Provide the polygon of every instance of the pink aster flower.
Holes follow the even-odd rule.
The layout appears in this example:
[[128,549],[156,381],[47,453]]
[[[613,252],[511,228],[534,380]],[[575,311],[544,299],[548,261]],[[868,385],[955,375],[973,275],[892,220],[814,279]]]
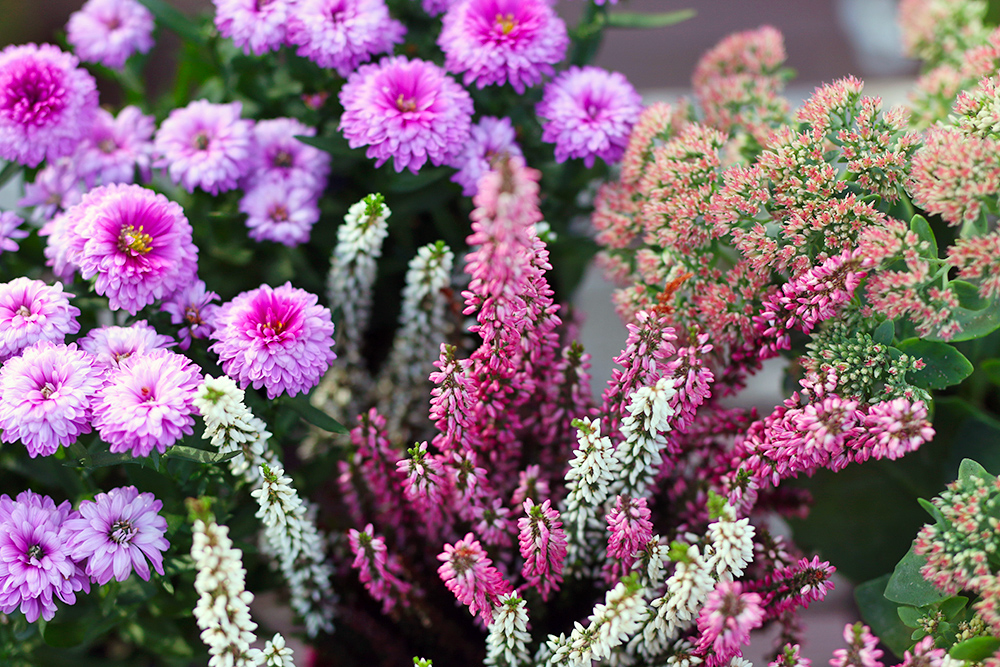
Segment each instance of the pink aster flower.
[[283,181],[264,183],[246,192],[239,205],[239,209],[248,216],[246,222],[250,237],[258,241],[273,241],[290,247],[308,242],[313,225],[320,219],[317,196],[312,190]]
[[347,77],[362,63],[369,61],[372,55],[392,51],[393,45],[403,41],[406,30],[403,24],[391,18],[384,0],[299,0],[288,26],[288,42],[299,46],[298,55],[309,58],[321,67],[335,69],[342,77]]
[[415,173],[429,160],[436,165],[451,163],[464,147],[469,138],[473,105],[470,95],[435,64],[420,60],[409,60],[404,57],[389,57],[376,64],[362,66],[351,75],[339,95],[344,111],[339,126],[352,149],[368,145],[367,156],[376,159],[376,166],[380,166],[393,157],[396,172],[408,168]]
[[555,157],[559,163],[571,158],[583,158],[586,167],[592,167],[596,157],[610,163],[620,159],[627,145],[632,127],[638,119],[642,110],[641,98],[622,74],[593,67],[580,68],[573,66],[546,86],[542,99],[535,110],[542,119],[543,141],[555,144]]
[[24,220],[13,212],[7,211],[0,211],[0,255],[4,252],[16,252],[19,248],[17,241],[27,237],[29,233],[27,230],[19,229]]
[[518,93],[523,93],[526,87],[537,85],[544,76],[553,75],[553,65],[562,61],[569,41],[565,25],[547,0],[463,0],[451,6],[445,15],[438,43],[446,57],[445,68],[456,74],[464,72],[464,83],[467,87],[474,81],[479,89],[487,85],[510,83]]
[[186,107],[173,110],[157,131],[154,142],[158,160],[154,166],[166,167],[171,179],[192,193],[199,186],[212,195],[236,188],[239,180],[248,172],[252,143],[252,121],[240,119],[242,103],[213,104],[203,99],[190,102]]
[[74,156],[76,172],[89,188],[99,184],[134,183],[137,168],[143,181],[150,180],[153,145],[151,139],[155,130],[154,117],[143,114],[136,106],[127,106],[115,117],[105,110],[100,109],[85,141]]
[[442,553],[437,556],[442,563],[438,570],[439,575],[447,587],[461,603],[467,605],[473,615],[478,613],[487,625],[492,622],[493,608],[501,595],[512,592],[513,588],[493,565],[491,560],[472,533],[467,533],[464,538],[453,545],[446,544]]
[[62,342],[67,334],[76,334],[81,327],[75,318],[80,314],[80,310],[68,303],[72,295],[64,292],[60,282],[50,286],[43,282],[21,276],[7,283],[0,283],[0,363],[37,341],[49,341]]
[[905,398],[901,397],[888,401],[884,401],[870,407],[863,421],[863,431],[859,441],[855,446],[858,451],[855,456],[860,462],[870,457],[896,459],[919,448],[923,444],[933,439],[935,432],[927,418],[928,414],[926,406],[923,401],[912,402]]
[[85,589],[89,591],[89,583],[71,559],[66,544],[66,534],[62,527],[65,518],[71,514],[68,500],[57,508],[50,498],[27,491],[21,493],[14,502],[6,495],[0,496],[0,581],[4,582],[0,590],[0,612],[8,615],[19,608],[29,622],[35,622],[40,617],[48,621],[55,616],[57,598],[68,604],[75,604],[77,590]]
[[216,10],[214,22],[221,35],[232,39],[236,46],[242,49],[245,54],[261,55],[267,52],[277,50],[286,42],[288,24],[295,6],[295,0],[272,0],[265,2],[258,0],[213,0]]
[[65,521],[64,526],[70,537],[66,546],[75,561],[87,560],[85,573],[101,586],[113,579],[123,582],[134,570],[144,581],[150,578],[150,562],[158,574],[163,574],[162,552],[170,546],[165,536],[167,521],[158,513],[162,508],[162,502],[156,499],[152,493],[140,493],[133,485],[113,489],[107,493],[98,493],[93,500],[82,500],[77,515]]
[[42,341],[28,348],[19,356],[9,360],[0,367],[0,428],[3,432],[0,438],[3,442],[22,441],[31,457],[52,455],[62,446],[74,443],[79,435],[91,432],[91,400],[101,386],[101,374],[90,354],[77,349],[75,344],[65,345]]
[[118,368],[122,362],[130,358],[142,355],[158,349],[166,349],[176,344],[172,337],[160,334],[144,320],[138,320],[127,327],[115,326],[107,326],[90,330],[86,336],[78,341],[81,348],[94,356],[94,363],[103,370]]
[[522,151],[516,142],[516,134],[509,118],[499,118],[486,116],[471,128],[471,135],[452,165],[459,170],[453,175],[451,180],[461,185],[465,196],[472,196],[476,194],[480,177],[492,169],[492,162],[502,155],[523,157]]
[[72,153],[89,126],[98,104],[96,81],[87,71],[77,67],[78,59],[51,45],[10,45],[0,52],[0,158],[33,167],[46,158],[53,160]]
[[195,276],[197,265],[197,250],[192,241],[192,229],[179,205],[152,191],[136,185],[116,184],[97,188],[86,195],[80,203],[67,212],[67,243],[78,251],[71,257],[85,280],[96,276],[94,287],[96,293],[107,296],[111,310],[124,309],[131,314],[187,285]]
[[155,448],[161,454],[183,436],[193,433],[193,401],[203,379],[199,370],[187,357],[164,350],[154,350],[145,354],[124,360],[106,376],[106,382],[95,398],[93,405],[94,415],[93,424],[113,453],[129,451],[136,457],[146,457]]
[[761,606],[762,598],[756,593],[743,591],[741,582],[720,581],[709,595],[705,604],[698,616],[697,625],[701,635],[696,648],[697,652],[707,656],[706,663],[707,667],[715,667],[725,664],[733,657],[741,654],[741,646],[749,644],[751,630],[761,626],[765,618]]
[[193,338],[203,339],[208,338],[214,328],[213,321],[219,306],[211,302],[219,300],[219,295],[213,291],[209,291],[203,281],[196,280],[183,289],[176,292],[162,304],[161,309],[171,314],[171,323],[186,325],[177,332],[180,339],[179,349],[187,350]]
[[325,189],[330,166],[330,157],[328,153],[300,141],[297,136],[314,136],[317,130],[290,117],[256,121],[253,132],[254,146],[251,166],[245,188],[250,189],[266,182],[279,181],[320,192]]
[[136,0],[88,0],[81,9],[72,14],[67,25],[67,40],[82,61],[99,63],[111,69],[121,69],[129,57],[136,53],[147,53],[154,44],[153,36],[154,21],[152,13]]
[[220,307],[215,318],[215,329],[210,336],[217,341],[209,349],[217,354],[224,372],[238,381],[243,389],[250,383],[256,389],[265,386],[270,400],[285,392],[292,396],[307,391],[317,384],[336,356],[332,349],[334,327],[329,309],[319,305],[316,296],[287,283],[277,288],[264,285],[257,289],[242,293]]
[[73,161],[69,158],[62,158],[50,162],[37,173],[33,182],[25,184],[25,195],[16,203],[20,207],[34,207],[30,219],[41,222],[48,222],[59,212],[67,209],[79,202],[83,193],[83,186]]

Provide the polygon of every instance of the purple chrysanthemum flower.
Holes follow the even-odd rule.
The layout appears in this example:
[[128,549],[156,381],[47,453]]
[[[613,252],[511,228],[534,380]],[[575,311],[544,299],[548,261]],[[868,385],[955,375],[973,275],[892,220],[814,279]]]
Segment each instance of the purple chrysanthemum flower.
[[288,182],[280,182],[263,183],[246,192],[239,205],[239,209],[248,216],[246,222],[250,237],[258,241],[269,240],[289,246],[294,246],[308,241],[312,227],[319,219],[320,213],[317,203],[317,195],[308,188],[294,186]]
[[555,144],[555,156],[558,163],[571,158],[583,158],[586,166],[591,167],[597,157],[609,163],[619,160],[627,144],[631,130],[642,110],[641,98],[622,74],[593,67],[578,68],[574,66],[546,86],[543,97],[535,110],[542,119],[543,141]]
[[243,50],[246,54],[261,55],[267,52],[277,50],[286,42],[287,28],[296,0],[272,0],[263,2],[259,0],[213,0],[216,9],[215,24],[221,35],[232,39],[235,45]]
[[74,334],[81,330],[76,318],[81,312],[69,303],[70,294],[65,293],[60,282],[50,286],[42,281],[21,276],[7,283],[0,283],[0,363],[19,353],[24,349],[37,341],[62,342],[67,334]]
[[180,109],[174,109],[160,127],[155,137],[155,153],[159,159],[154,166],[166,167],[172,180],[191,192],[200,187],[212,194],[234,189],[249,167],[252,141],[252,122],[240,118],[242,103],[213,104],[205,100],[197,100]]
[[219,306],[211,302],[219,300],[219,295],[213,291],[207,290],[205,283],[201,280],[196,280],[183,289],[176,292],[162,304],[161,310],[170,313],[172,324],[185,324],[178,332],[180,349],[187,350],[193,338],[205,339],[209,337],[214,327],[214,318]]
[[113,453],[129,451],[136,457],[146,457],[155,448],[161,454],[183,436],[193,433],[193,402],[203,378],[198,368],[185,356],[164,350],[154,350],[121,362],[118,368],[110,371],[93,404],[93,424]]
[[436,16],[445,12],[459,0],[422,0],[422,7],[424,11],[433,16]]
[[146,54],[154,44],[153,36],[154,20],[149,10],[135,0],[87,0],[83,7],[71,15],[67,25],[67,40],[82,61],[99,63],[111,69],[121,69],[130,56],[137,52]]
[[469,137],[473,105],[470,95],[434,63],[400,57],[385,58],[378,64],[361,66],[348,80],[339,95],[344,111],[339,126],[352,148],[368,145],[367,156],[376,159],[376,167],[393,157],[395,170],[399,172],[408,167],[415,174],[428,159],[435,165],[450,163],[463,148]]
[[115,117],[105,110],[100,109],[88,137],[75,156],[76,172],[89,188],[103,184],[123,183],[128,184],[134,182],[137,167],[143,181],[150,180],[153,145],[151,139],[155,129],[154,117],[143,114],[136,106],[127,106]]
[[71,536],[67,548],[72,558],[78,561],[87,560],[85,573],[101,586],[113,579],[123,582],[134,570],[144,581],[150,578],[150,562],[157,573],[163,574],[162,552],[170,546],[165,536],[167,521],[157,513],[162,509],[162,502],[156,499],[152,493],[141,493],[133,486],[114,488],[107,493],[98,493],[93,501],[83,500],[79,506],[79,516],[67,520],[64,525]]
[[456,159],[453,164],[458,170],[451,180],[461,185],[465,196],[471,196],[476,193],[480,177],[491,170],[493,160],[502,155],[523,157],[522,151],[515,141],[516,134],[509,118],[483,117],[478,124],[472,127],[470,138],[460,155]]
[[98,104],[96,82],[88,72],[78,67],[77,58],[51,45],[10,45],[0,52],[0,158],[34,167],[44,159],[53,160],[72,153],[88,127]]
[[28,231],[20,228],[24,221],[21,217],[10,211],[0,211],[0,255],[4,252],[16,252],[19,248],[18,240],[25,238],[29,235]]
[[52,455],[63,445],[69,445],[76,441],[79,435],[90,432],[91,400],[101,385],[101,372],[94,365],[92,355],[76,348],[75,344],[64,345],[43,341],[28,348],[19,356],[8,360],[0,369],[0,428],[3,432],[0,438],[3,442],[22,441],[31,457]]
[[391,51],[394,44],[402,42],[406,30],[402,23],[391,18],[384,0],[299,0],[288,27],[288,42],[299,46],[297,54],[314,61],[321,67],[334,69],[345,78],[362,63],[370,60],[372,55]]
[[445,68],[454,73],[463,73],[466,87],[474,81],[479,89],[487,85],[509,83],[519,93],[541,81],[543,76],[553,74],[553,65],[562,61],[569,41],[565,25],[547,0],[464,0],[451,6],[445,15],[438,43],[446,57]]
[[88,193],[80,203],[67,212],[68,238],[65,242],[78,251],[71,257],[85,280],[96,276],[94,287],[97,293],[108,297],[111,310],[124,309],[133,314],[157,299],[165,298],[194,279],[197,267],[197,250],[192,241],[192,229],[179,205],[141,186],[116,184],[97,188]]
[[253,133],[254,143],[251,168],[248,175],[246,188],[250,189],[266,182],[281,181],[310,189],[318,193],[325,189],[330,166],[330,155],[326,152],[301,142],[295,136],[315,136],[316,129],[291,118],[276,118],[256,122]]
[[16,203],[20,207],[34,207],[31,218],[36,221],[49,221],[60,211],[65,210],[79,202],[83,193],[83,185],[77,172],[73,161],[69,158],[61,158],[47,164],[37,173],[33,182],[25,184],[25,195]]
[[57,508],[50,498],[25,490],[13,501],[6,495],[0,496],[0,582],[0,612],[8,614],[19,608],[29,622],[35,622],[40,617],[48,621],[54,617],[56,609],[55,596],[68,604],[75,604],[75,592],[82,589],[89,591],[89,581],[70,558],[62,526],[67,517],[73,516],[67,500]]
[[51,219],[39,229],[39,236],[48,237],[48,241],[44,251],[46,259],[46,265],[51,267],[55,275],[61,280],[67,283],[72,283],[76,268],[75,259],[82,248],[81,244],[84,240],[72,236],[68,225],[69,221],[65,213],[60,213]]
[[255,389],[265,386],[270,400],[285,392],[291,396],[307,391],[317,384],[336,356],[332,350],[334,327],[329,309],[318,305],[316,296],[287,283],[274,289],[266,285],[254,290],[242,293],[229,302],[222,305],[217,313],[212,338],[216,340],[209,349],[218,355],[224,372],[245,387],[251,383]]
[[94,356],[94,364],[102,370],[117,369],[124,360],[145,354],[158,349],[167,349],[176,343],[171,336],[158,334],[155,329],[144,320],[139,320],[127,327],[115,326],[106,326],[90,330],[86,336],[78,341],[81,348]]

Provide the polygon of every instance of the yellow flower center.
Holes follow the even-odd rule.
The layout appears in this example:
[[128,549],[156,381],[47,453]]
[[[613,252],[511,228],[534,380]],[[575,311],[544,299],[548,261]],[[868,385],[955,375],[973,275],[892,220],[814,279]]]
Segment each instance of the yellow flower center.
[[416,103],[414,99],[410,98],[404,98],[402,92],[397,99],[396,104],[399,111],[404,112],[411,112],[416,110]]
[[129,252],[133,255],[147,254],[151,249],[151,245],[152,237],[148,234],[144,233],[141,224],[137,231],[132,225],[127,225],[122,228],[119,235],[118,244],[118,248],[120,252]]
[[513,14],[502,15],[498,13],[495,20],[496,24],[501,27],[502,34],[507,35],[511,33],[517,25],[517,22],[514,18]]

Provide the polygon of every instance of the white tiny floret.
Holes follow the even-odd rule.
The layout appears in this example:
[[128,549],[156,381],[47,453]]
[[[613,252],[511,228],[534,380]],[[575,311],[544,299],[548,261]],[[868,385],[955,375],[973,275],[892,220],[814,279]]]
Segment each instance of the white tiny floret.
[[711,555],[707,560],[707,565],[720,580],[731,581],[741,576],[745,568],[753,559],[753,537],[756,531],[747,518],[733,520],[735,513],[728,502],[722,516],[708,527],[708,536],[711,541]]
[[487,639],[487,652],[485,664],[500,667],[516,667],[520,665],[528,665],[530,659],[526,647],[530,639],[527,629],[528,616],[524,600],[512,592],[499,598]]

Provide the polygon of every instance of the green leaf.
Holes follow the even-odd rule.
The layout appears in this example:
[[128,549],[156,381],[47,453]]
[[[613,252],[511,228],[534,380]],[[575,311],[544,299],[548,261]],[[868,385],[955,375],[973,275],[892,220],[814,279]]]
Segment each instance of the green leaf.
[[964,641],[952,647],[949,652],[949,656],[957,660],[964,660],[972,662],[978,662],[992,655],[1000,646],[1000,639],[993,637],[975,637]]
[[911,606],[904,605],[897,608],[897,613],[899,618],[907,627],[914,628],[919,628],[919,621],[925,615],[921,610]]
[[87,639],[90,623],[87,619],[78,618],[70,621],[56,620],[47,622],[39,621],[41,636],[47,645],[57,648],[68,648],[80,645]]
[[386,189],[390,192],[399,193],[405,193],[420,190],[440,180],[446,176],[449,170],[443,166],[436,168],[426,168],[422,169],[416,174],[406,172],[400,173],[391,179]]
[[972,374],[974,367],[964,355],[952,346],[945,343],[915,338],[910,338],[899,343],[896,347],[899,351],[923,360],[925,367],[921,370],[908,373],[907,378],[913,385],[927,389],[942,389],[959,383]]
[[161,456],[168,458],[187,460],[207,464],[215,464],[227,461],[239,455],[240,451],[225,452],[227,453],[215,452],[179,445],[175,445],[167,449],[166,453]]
[[940,603],[939,609],[947,620],[954,619],[966,606],[968,602],[968,598],[964,596],[960,596],[956,595],[948,598]]
[[204,38],[196,23],[165,0],[139,0],[153,14],[156,20],[176,33],[187,41],[200,44],[204,42]]
[[359,153],[358,149],[352,149],[345,138],[339,134],[331,136],[316,136],[296,135],[296,138],[303,143],[314,147],[324,151],[336,157],[358,157]]
[[926,564],[926,559],[922,556],[916,555],[913,545],[897,565],[886,586],[884,594],[887,599],[901,604],[919,607],[938,602],[948,597],[924,579],[920,572],[921,567]]
[[1000,359],[986,359],[980,366],[988,381],[995,385],[1000,386]]
[[922,215],[916,215],[911,219],[910,226],[910,230],[914,232],[921,241],[926,241],[929,245],[929,255],[934,258],[938,258],[938,246],[933,231],[928,222]]
[[887,574],[875,579],[868,581],[857,586],[854,591],[854,596],[863,620],[881,640],[886,645],[898,656],[902,656],[905,651],[913,644],[910,638],[911,630],[900,619],[897,610],[899,606],[883,597],[883,591],[890,576]]
[[639,29],[659,28],[671,26],[690,19],[697,13],[692,9],[685,9],[671,12],[653,13],[621,12],[608,13],[607,18],[607,26],[616,28]]
[[7,162],[0,171],[0,190],[21,171],[21,166],[15,162]]
[[[953,311],[954,318],[960,327],[960,332],[948,340],[958,342],[972,340],[983,337],[1000,328],[1000,296],[989,300],[982,299],[978,294],[978,288],[964,281],[954,280],[949,283],[958,297],[960,306]],[[940,340],[936,337],[928,336],[927,340]]]
[[893,320],[886,320],[877,327],[873,335],[873,342],[884,345],[891,345],[895,334],[895,326]]
[[996,478],[987,471],[978,462],[967,458],[962,460],[959,469],[959,479],[966,481],[970,481],[974,477],[984,480],[989,484],[993,484]]
[[917,498],[918,502],[921,506],[933,518],[938,525],[945,525],[945,520],[943,515],[937,507],[933,505],[933,503],[923,498]]
[[329,432],[341,434],[348,434],[349,430],[344,426],[321,410],[311,405],[305,397],[298,397],[284,402],[303,419],[313,425]]

